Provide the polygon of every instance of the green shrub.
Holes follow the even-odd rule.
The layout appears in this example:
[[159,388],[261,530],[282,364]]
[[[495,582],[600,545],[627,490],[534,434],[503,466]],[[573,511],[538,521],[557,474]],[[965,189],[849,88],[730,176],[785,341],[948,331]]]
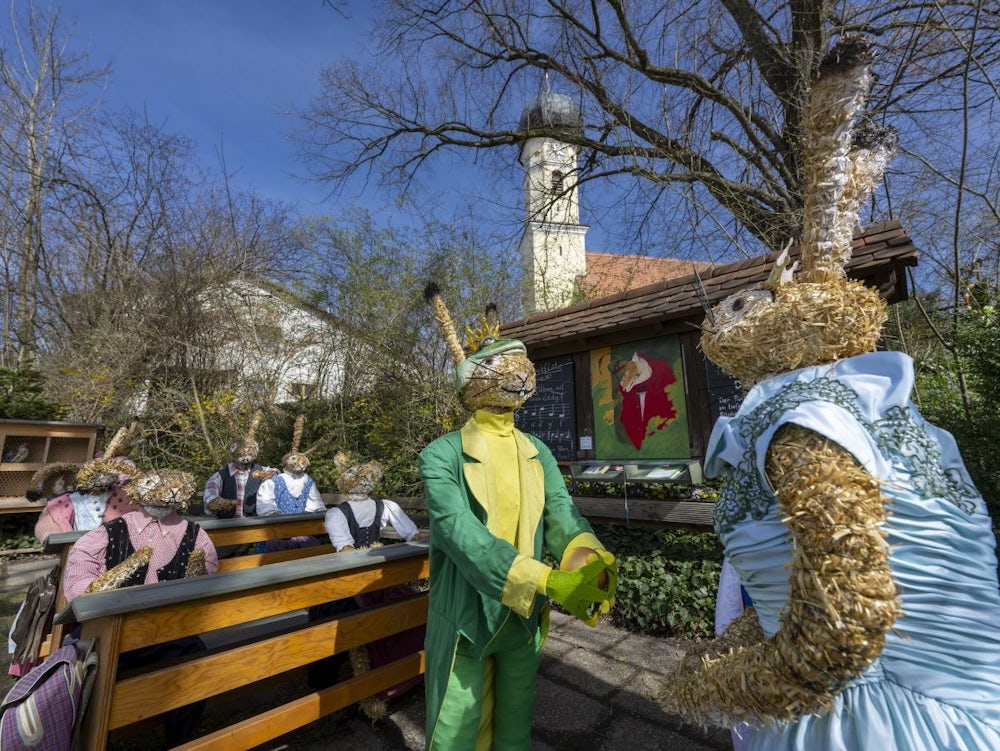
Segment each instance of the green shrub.
[[37,520],[37,514],[8,514],[0,517],[0,550],[9,551],[13,550],[36,549],[40,547],[40,542],[34,537],[34,525]]
[[610,614],[611,623],[633,632],[656,636],[691,637],[711,637],[714,633],[714,612],[722,554],[722,548],[715,534],[710,532],[698,533],[675,530],[661,530],[605,525],[595,530],[599,538],[618,557],[619,579],[615,605]]
[[0,368],[0,418],[26,420],[60,420],[63,411],[60,405],[47,399],[43,394],[45,383],[44,376],[38,372],[30,369],[22,369]]

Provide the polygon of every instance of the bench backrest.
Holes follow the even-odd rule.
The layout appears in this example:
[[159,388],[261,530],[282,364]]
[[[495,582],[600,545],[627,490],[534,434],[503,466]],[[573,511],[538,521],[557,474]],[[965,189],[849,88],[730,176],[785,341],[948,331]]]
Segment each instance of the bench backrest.
[[[315,536],[325,534],[324,515],[317,513],[226,519],[189,517],[204,529],[217,549],[232,546],[283,539],[303,535]],[[333,550],[327,544],[288,550],[219,558],[219,573],[308,558],[329,553]],[[66,564],[72,544],[86,532],[80,531],[55,533],[46,540],[44,552],[58,555],[62,573],[66,568]],[[56,623],[49,638],[40,651],[43,656],[51,652],[54,645],[60,645],[66,631]],[[60,577],[55,600],[55,612],[60,612],[67,606]]]
[[[330,621],[308,623],[271,637],[221,648],[179,664],[172,664],[119,679],[116,668],[119,653],[217,629],[237,627],[262,619],[281,616],[303,608],[428,577],[427,544],[405,543],[347,553],[336,553],[264,567],[81,596],[55,618],[57,623],[80,622],[83,638],[97,638],[100,669],[84,724],[82,744],[85,748],[105,748],[108,733],[164,711],[254,684],[314,661],[426,623],[426,594],[365,610]],[[254,717],[186,744],[183,749],[226,749],[253,747],[423,672],[423,656],[420,652],[315,693],[294,699],[268,713],[267,724]]]

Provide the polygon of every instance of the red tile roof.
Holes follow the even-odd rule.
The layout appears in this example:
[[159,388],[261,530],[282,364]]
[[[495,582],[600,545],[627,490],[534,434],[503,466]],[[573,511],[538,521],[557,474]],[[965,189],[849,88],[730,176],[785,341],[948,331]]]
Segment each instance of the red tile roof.
[[589,300],[612,295],[668,279],[689,276],[696,267],[700,272],[712,267],[710,263],[667,258],[587,252],[586,257],[586,274],[580,277],[578,285],[584,297]]
[[[694,274],[664,279],[640,288],[635,288],[554,311],[534,315],[503,326],[503,336],[522,339],[533,357],[551,356],[600,346],[610,339],[627,341],[648,336],[652,331],[663,333],[680,330],[693,331],[705,315],[703,304],[711,305],[736,291],[765,281],[777,252],[753,259],[699,270],[700,280]],[[907,299],[907,288],[904,267],[916,265],[919,252],[898,222],[894,220],[869,227],[854,238],[853,255],[848,267],[848,275],[877,287],[889,303]],[[793,246],[790,254],[794,257],[799,249]]]

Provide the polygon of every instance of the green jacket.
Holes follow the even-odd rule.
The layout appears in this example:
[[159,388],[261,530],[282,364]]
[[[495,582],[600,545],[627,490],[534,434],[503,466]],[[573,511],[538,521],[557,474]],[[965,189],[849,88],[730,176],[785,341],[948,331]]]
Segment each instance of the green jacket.
[[436,439],[421,452],[419,462],[430,518],[430,587],[427,638],[428,673],[438,658],[449,662],[459,634],[470,641],[475,652],[480,654],[509,617],[519,618],[530,635],[538,628],[540,614],[547,600],[535,592],[540,578],[549,569],[540,562],[544,550],[560,561],[567,548],[582,545],[599,547],[591,527],[573,503],[553,455],[539,439],[514,429],[519,468],[521,504],[517,533],[518,546],[489,532],[487,510],[495,500],[495,473],[503,470],[494,466],[479,428],[472,418],[461,429]]

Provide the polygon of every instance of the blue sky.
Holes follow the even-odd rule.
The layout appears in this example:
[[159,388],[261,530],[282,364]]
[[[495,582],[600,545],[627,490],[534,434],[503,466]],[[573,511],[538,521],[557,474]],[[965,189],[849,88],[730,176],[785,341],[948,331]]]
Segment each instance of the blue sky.
[[[220,150],[235,187],[252,189],[264,197],[295,203],[302,214],[337,214],[358,204],[404,225],[411,221],[392,208],[394,196],[356,178],[332,200],[327,198],[331,188],[306,179],[308,172],[289,133],[299,124],[290,112],[304,108],[319,91],[320,71],[344,58],[360,58],[367,54],[376,11],[367,0],[337,1],[339,12],[317,0],[35,0],[37,7],[59,9],[62,32],[70,37],[72,51],[88,50],[91,66],[112,65],[102,102],[109,111],[143,110],[151,122],[196,142],[199,163],[220,175]],[[523,216],[521,176],[518,167],[500,176],[483,173],[473,152],[463,152],[420,176],[419,210],[446,221],[472,204],[478,224],[501,233],[503,250],[516,249]],[[601,251],[602,229],[586,204],[601,204],[601,187],[591,184],[582,195],[583,222],[591,222],[587,248]],[[0,21],[0,37],[8,35],[7,7]],[[22,12],[28,0],[12,0]],[[517,154],[511,149],[512,166]]]
[[325,189],[300,178],[305,172],[296,155],[296,145],[287,137],[294,124],[287,111],[303,107],[318,90],[319,71],[340,57],[360,54],[371,23],[362,9],[346,17],[323,5],[321,0],[53,0],[78,49],[87,47],[94,66],[110,61],[113,68],[103,100],[111,109],[145,109],[151,121],[197,141],[201,162],[218,169],[220,148],[237,185],[251,187],[264,196],[301,203],[304,213],[317,213]]

